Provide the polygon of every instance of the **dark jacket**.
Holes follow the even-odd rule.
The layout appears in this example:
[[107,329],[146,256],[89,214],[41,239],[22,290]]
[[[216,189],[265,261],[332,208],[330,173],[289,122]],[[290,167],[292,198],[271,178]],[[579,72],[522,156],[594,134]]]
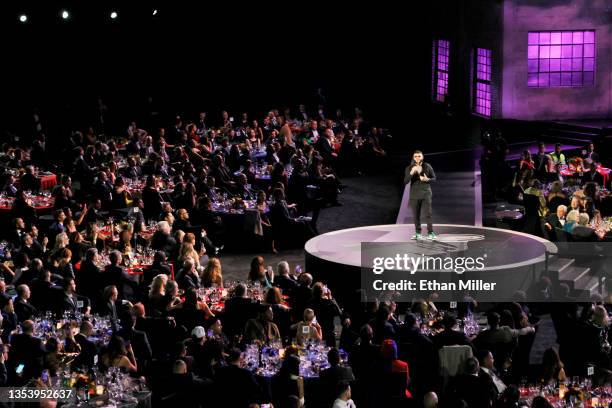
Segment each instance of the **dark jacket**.
[[[422,162],[422,170],[420,173],[416,173],[412,175],[410,173],[412,169],[417,164],[413,162],[406,168],[404,180],[404,184],[410,183],[410,199],[423,199],[432,195],[430,183],[436,181],[436,177],[433,168],[428,163]],[[420,180],[420,175],[426,175],[430,180],[426,182]]]

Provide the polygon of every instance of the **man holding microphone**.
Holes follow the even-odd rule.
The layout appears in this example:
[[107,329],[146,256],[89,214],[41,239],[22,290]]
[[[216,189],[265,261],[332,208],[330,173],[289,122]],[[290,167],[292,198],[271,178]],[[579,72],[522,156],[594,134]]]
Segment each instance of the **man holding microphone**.
[[437,236],[433,230],[432,219],[432,193],[430,183],[436,180],[435,174],[433,168],[427,163],[423,162],[424,157],[422,151],[416,150],[413,154],[413,159],[410,165],[406,168],[404,182],[406,184],[411,183],[410,190],[409,204],[412,210],[415,226],[415,233],[412,237],[413,240],[417,240],[422,239],[421,228],[421,215],[423,215],[427,224],[428,234],[427,239],[435,239]]

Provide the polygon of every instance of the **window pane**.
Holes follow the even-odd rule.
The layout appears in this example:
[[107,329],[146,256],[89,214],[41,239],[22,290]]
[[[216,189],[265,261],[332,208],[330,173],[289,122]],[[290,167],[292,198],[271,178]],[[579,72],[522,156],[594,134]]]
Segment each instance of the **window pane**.
[[562,44],[572,44],[572,32],[563,32],[562,35]]
[[539,43],[542,44],[550,44],[550,32],[541,32],[539,36]]
[[561,62],[561,71],[571,71],[572,68],[571,59],[562,59]]
[[551,46],[550,49],[550,58],[560,58],[561,54],[561,46]]
[[538,60],[536,59],[534,60],[528,60],[528,72],[530,73],[534,72],[538,72]]
[[540,59],[539,62],[539,71],[542,72],[549,72],[549,59]]
[[572,54],[572,46],[570,45],[563,45],[561,49],[561,57],[564,58],[571,58]]
[[551,44],[560,44],[561,42],[561,32],[555,32],[551,33]]
[[572,86],[581,86],[583,82],[582,81],[582,72],[575,72],[573,73],[572,74]]
[[550,76],[550,86],[552,87],[561,85],[561,74],[559,73],[551,73]]
[[528,46],[528,58],[538,58],[539,52],[538,48],[540,48],[536,45],[532,46]]
[[550,56],[550,46],[540,46],[539,51],[539,58],[549,58]]
[[583,54],[584,52],[584,57],[594,57],[594,44],[585,44],[584,47]]
[[551,72],[558,71],[556,72],[560,71],[561,67],[561,60],[559,59],[551,59],[550,62],[550,70]]
[[585,31],[584,34],[584,43],[594,43],[595,41],[595,32],[593,31]]
[[538,76],[538,86],[541,87],[545,87],[549,86],[549,74],[547,73],[540,73]]
[[594,58],[584,58],[583,72],[584,71],[593,71],[594,69]]
[[564,86],[571,86],[571,73],[569,72],[565,73],[562,73],[561,76],[561,85]]
[[529,33],[528,34],[528,44],[538,44],[539,42],[539,33],[535,32],[531,32]]
[[584,85],[593,85],[594,83],[594,73],[592,72],[584,72],[583,75],[583,81]]
[[583,49],[582,45],[573,45],[573,48],[572,55],[574,58],[583,56],[582,53]]
[[582,44],[583,42],[583,32],[581,31],[576,31],[574,32],[573,33],[573,44]]
[[572,71],[582,71],[582,59],[580,58],[573,58],[572,61]]

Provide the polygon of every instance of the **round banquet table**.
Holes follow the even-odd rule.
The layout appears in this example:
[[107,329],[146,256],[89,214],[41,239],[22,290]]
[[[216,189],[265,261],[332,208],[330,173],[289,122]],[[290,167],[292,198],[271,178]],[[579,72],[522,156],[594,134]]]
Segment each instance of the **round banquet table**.
[[[53,209],[54,203],[54,198],[50,197],[39,197],[34,199],[32,203],[37,213],[45,212],[49,212]],[[8,199],[4,199],[0,200],[0,212],[11,212],[14,200],[12,197]]]

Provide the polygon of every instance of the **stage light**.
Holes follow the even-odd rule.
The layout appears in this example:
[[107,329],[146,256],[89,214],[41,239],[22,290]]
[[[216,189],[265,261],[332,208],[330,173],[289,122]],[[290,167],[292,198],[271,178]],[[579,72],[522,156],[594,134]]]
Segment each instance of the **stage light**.
[[110,14],[110,18],[114,20],[115,19],[118,17],[118,13],[116,11],[112,11]]
[[19,16],[19,20],[22,24],[23,23],[27,22],[28,18],[27,15],[23,14]]
[[63,10],[61,13],[61,15],[62,19],[66,20],[70,17],[70,13],[66,10]]
[[158,9],[154,9],[152,12],[152,15],[155,16],[158,14]]

